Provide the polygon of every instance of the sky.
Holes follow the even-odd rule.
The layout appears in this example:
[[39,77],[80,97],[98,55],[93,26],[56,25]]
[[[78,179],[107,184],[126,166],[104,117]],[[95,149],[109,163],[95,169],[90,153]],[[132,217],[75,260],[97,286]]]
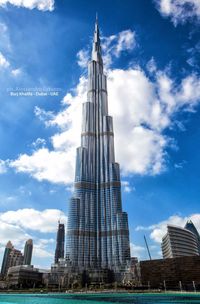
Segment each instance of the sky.
[[0,195],[0,264],[7,240],[11,240],[16,248],[22,250],[27,239],[32,238],[34,243],[33,264],[38,267],[49,268],[54,259],[55,243],[58,220],[67,223],[68,200],[72,194],[73,186],[76,147],[80,146],[81,104],[86,101],[87,85],[87,63],[90,58],[96,11],[98,13],[104,64],[108,82],[108,94],[109,112],[113,117],[114,123],[116,160],[120,163],[121,171],[123,209],[128,212],[132,256],[137,256],[141,260],[149,259],[144,241],[145,234],[153,258],[162,258],[160,244],[168,223],[183,227],[188,219],[192,219],[196,227],[200,230],[200,102],[200,44],[199,40],[200,4],[199,0],[116,0],[109,1],[65,0],[0,0]]

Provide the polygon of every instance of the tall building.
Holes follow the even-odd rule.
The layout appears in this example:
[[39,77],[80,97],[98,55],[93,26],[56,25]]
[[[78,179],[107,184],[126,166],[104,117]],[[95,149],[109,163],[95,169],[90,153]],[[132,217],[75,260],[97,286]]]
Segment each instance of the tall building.
[[191,220],[188,220],[184,228],[192,232],[194,232],[192,233],[196,236],[198,245],[199,256],[200,254],[200,236],[195,226]]
[[24,249],[24,259],[23,264],[26,265],[31,265],[32,254],[33,248],[33,243],[32,239],[30,239],[26,241]]
[[14,248],[11,242],[9,240],[5,248],[4,253],[1,269],[1,275],[4,277],[7,273],[9,266],[10,257],[10,253],[13,249]]
[[20,250],[13,248],[13,250],[11,250],[10,255],[9,267],[23,265],[24,258],[22,252]]
[[169,225],[167,227],[167,233],[164,237],[163,236],[161,248],[162,247],[163,258],[174,258],[184,256],[191,256],[198,255],[198,246],[196,236],[190,231],[186,229],[180,227]]
[[119,164],[115,162],[113,122],[112,118],[108,113],[107,88],[107,80],[103,70],[103,63],[102,59],[98,21],[96,20],[91,61],[88,63],[88,86],[87,101],[83,103],[82,120],[81,146],[77,148],[74,190],[73,196],[70,200],[68,216],[66,256],[70,263],[74,269],[108,269],[116,271],[124,267],[130,259],[130,250],[129,237],[128,218],[127,213],[122,211],[120,172]]
[[11,242],[9,241],[6,246],[5,249],[4,254],[1,271],[2,276],[5,277],[7,274],[9,268],[13,266],[23,265],[23,256],[20,250],[15,249]]
[[60,258],[64,258],[64,250],[65,234],[65,227],[63,223],[62,225],[59,221],[57,233],[57,238],[55,254],[55,263],[57,264]]

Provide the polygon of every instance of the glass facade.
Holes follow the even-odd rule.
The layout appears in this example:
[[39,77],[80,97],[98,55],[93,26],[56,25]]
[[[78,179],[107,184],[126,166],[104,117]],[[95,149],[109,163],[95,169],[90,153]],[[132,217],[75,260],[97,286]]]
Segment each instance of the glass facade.
[[77,148],[75,176],[74,191],[73,197],[70,200],[68,218],[66,246],[66,256],[72,266],[78,269],[97,269],[108,268],[114,270],[118,270],[124,267],[130,260],[130,251],[128,221],[127,214],[122,210],[120,172],[119,164],[115,162],[113,123],[112,117],[108,113],[107,88],[107,81],[106,76],[103,71],[103,63],[101,55],[101,49],[98,24],[96,20],[92,54],[92,58],[88,65],[88,88],[87,101],[83,103],[82,118],[82,123],[81,146]]
[[32,255],[33,247],[33,243],[32,239],[28,239],[30,240],[26,241],[24,249],[24,260],[23,264],[26,265],[31,265]]

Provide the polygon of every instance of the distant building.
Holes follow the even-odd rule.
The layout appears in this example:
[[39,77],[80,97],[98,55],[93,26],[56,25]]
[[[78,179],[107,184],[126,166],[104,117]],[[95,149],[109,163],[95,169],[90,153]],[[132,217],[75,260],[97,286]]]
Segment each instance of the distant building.
[[138,268],[138,280],[143,288],[152,289],[180,290],[200,290],[200,256],[187,256],[183,257],[174,258],[166,259],[161,259],[144,261],[140,261],[137,266]]
[[14,247],[13,246],[11,242],[9,240],[5,248],[3,259],[2,263],[1,272],[2,277],[5,277],[7,273],[9,267],[10,259],[10,254]]
[[61,224],[60,221],[58,225],[57,238],[55,254],[55,263],[58,263],[59,259],[65,258],[64,257],[64,250],[65,234],[65,228],[64,224]]
[[195,235],[197,239],[198,246],[199,256],[200,254],[200,236],[195,226],[191,220],[188,220],[184,228],[190,231]]
[[197,238],[196,237],[193,232],[190,231],[186,229],[180,227],[169,225],[167,227],[167,234],[163,237],[161,246],[162,248],[163,258],[174,258],[184,256],[192,256],[199,255]]
[[30,239],[26,241],[24,249],[24,257],[23,264],[26,265],[31,265],[32,254],[33,248],[33,243],[32,239]]
[[23,265],[23,261],[24,259],[21,251],[14,248],[13,248],[10,253],[9,258],[9,267],[21,265]]
[[1,271],[1,276],[5,278],[7,274],[9,268],[13,266],[23,265],[24,258],[21,251],[14,248],[14,247],[10,241],[9,241],[6,246],[5,249],[4,254]]

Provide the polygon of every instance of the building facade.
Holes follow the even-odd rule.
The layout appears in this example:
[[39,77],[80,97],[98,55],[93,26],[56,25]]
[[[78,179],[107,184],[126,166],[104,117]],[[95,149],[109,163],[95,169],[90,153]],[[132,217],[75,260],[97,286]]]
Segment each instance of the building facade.
[[200,256],[187,256],[183,257],[174,258],[166,259],[161,259],[144,261],[140,261],[137,266],[137,273],[140,284],[144,289],[155,289],[178,290],[200,290]]
[[1,272],[2,277],[5,277],[7,273],[9,267],[10,259],[10,254],[14,247],[13,246],[11,242],[9,240],[5,248],[3,259],[2,263]]
[[195,235],[197,240],[198,246],[199,256],[200,254],[200,236],[195,226],[191,220],[188,220],[184,228],[190,231]]
[[55,254],[55,263],[58,263],[61,258],[63,259],[64,257],[64,250],[65,234],[65,228],[64,224],[63,224],[59,222],[58,226],[57,235],[56,247]]
[[32,254],[33,248],[33,243],[32,239],[30,239],[26,241],[24,249],[24,259],[23,264],[26,265],[31,265]]
[[192,256],[197,255],[199,254],[198,249],[198,245],[196,237],[192,232],[186,229],[180,227],[169,225],[167,227],[167,234],[163,237],[161,246],[162,248],[163,258],[174,258],[184,256]]
[[115,162],[114,145],[113,121],[108,112],[107,87],[107,80],[103,70],[98,22],[96,20],[91,61],[88,63],[88,86],[87,101],[83,103],[82,120],[81,147],[77,148],[74,193],[69,203],[66,250],[66,257],[72,267],[76,269],[110,269],[115,271],[124,267],[130,259],[130,250],[129,237],[128,218],[127,213],[122,211],[120,172],[119,164]]
[[39,271],[39,269],[32,267],[34,266],[26,265],[21,265],[17,266],[14,266],[9,268],[8,273],[8,285],[10,288],[14,288],[18,287],[23,288],[34,288],[41,287],[43,284],[43,273]]

